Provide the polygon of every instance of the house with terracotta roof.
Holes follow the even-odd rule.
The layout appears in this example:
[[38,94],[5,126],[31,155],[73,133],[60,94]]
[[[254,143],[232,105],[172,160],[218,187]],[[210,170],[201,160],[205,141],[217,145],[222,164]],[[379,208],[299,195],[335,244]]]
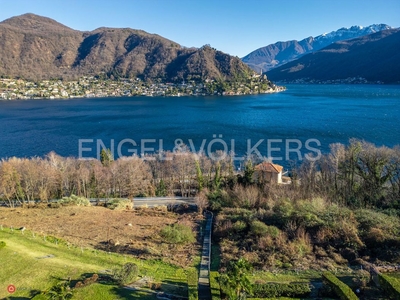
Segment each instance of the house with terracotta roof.
[[255,181],[264,182],[268,182],[281,184],[282,182],[282,175],[283,167],[277,164],[276,164],[266,161],[263,162],[255,166],[254,171],[254,179]]

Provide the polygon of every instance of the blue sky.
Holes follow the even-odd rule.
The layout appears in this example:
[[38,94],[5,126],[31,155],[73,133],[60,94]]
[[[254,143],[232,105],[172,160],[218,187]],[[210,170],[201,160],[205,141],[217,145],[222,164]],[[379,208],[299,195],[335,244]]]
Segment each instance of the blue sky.
[[371,24],[384,23],[394,27],[400,27],[400,0],[281,0],[277,1],[265,0],[148,0],[65,0],[1,0],[0,20],[29,12],[52,18],[70,27],[80,30],[92,30],[101,26],[112,27],[127,27],[144,30],[151,33],[156,33],[172,40],[182,45],[199,47],[206,44],[233,55],[241,57],[258,48],[276,42],[315,36],[341,28],[356,25],[366,26]]

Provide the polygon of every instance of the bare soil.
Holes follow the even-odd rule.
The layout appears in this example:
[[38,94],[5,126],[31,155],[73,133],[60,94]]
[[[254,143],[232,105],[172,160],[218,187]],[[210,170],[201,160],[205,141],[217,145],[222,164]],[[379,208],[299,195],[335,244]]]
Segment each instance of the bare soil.
[[199,256],[200,245],[198,242],[184,245],[174,245],[164,242],[158,233],[165,225],[176,223],[182,223],[189,226],[197,233],[203,217],[195,213],[178,214],[160,209],[111,210],[104,207],[94,206],[87,207],[36,208],[0,208],[0,225],[8,227],[19,228],[24,227],[28,230],[40,234],[53,236],[63,239],[72,244],[81,247],[88,247],[131,255],[143,259],[158,259],[184,267],[192,265],[195,258]]

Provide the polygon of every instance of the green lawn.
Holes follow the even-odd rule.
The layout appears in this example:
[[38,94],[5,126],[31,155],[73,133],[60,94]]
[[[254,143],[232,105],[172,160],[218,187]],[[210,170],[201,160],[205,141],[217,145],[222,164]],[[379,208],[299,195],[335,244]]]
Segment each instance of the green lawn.
[[400,272],[394,272],[390,273],[383,273],[386,275],[396,278],[400,280]]
[[104,300],[127,299],[135,299],[152,300],[156,300],[157,298],[155,294],[143,291],[135,291],[114,287],[110,289],[110,287],[105,285],[99,284],[94,284],[93,286],[85,287],[86,288],[77,289],[74,294],[74,299],[100,299]]
[[[0,240],[5,242],[6,246],[0,250],[0,299],[11,296],[7,291],[7,286],[11,284],[15,285],[16,291],[11,297],[16,298],[30,298],[30,295],[36,291],[43,291],[47,290],[57,283],[68,278],[79,280],[83,274],[94,273],[101,273],[121,266],[128,261],[138,264],[140,275],[153,278],[154,282],[159,282],[163,291],[187,296],[187,271],[183,269],[160,261],[140,260],[121,255],[91,249],[74,247],[61,242],[56,243],[48,238],[25,231],[23,235],[20,230],[12,230],[3,228],[0,232]],[[111,284],[101,284],[97,283],[87,287],[75,290],[75,295],[73,299],[132,299],[136,298],[145,299],[156,299],[154,295],[142,292],[123,289]]]
[[320,272],[315,271],[311,270],[303,271],[298,272],[292,271],[282,271],[274,273],[270,272],[262,271],[255,271],[249,279],[253,282],[259,281],[264,282],[277,282],[281,283],[302,282],[309,282],[312,280],[321,280],[321,276]]

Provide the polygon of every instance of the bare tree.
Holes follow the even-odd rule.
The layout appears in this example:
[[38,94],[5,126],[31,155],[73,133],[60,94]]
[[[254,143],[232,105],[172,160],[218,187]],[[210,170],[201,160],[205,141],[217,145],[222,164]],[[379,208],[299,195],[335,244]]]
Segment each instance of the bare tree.
[[208,198],[207,196],[209,192],[207,189],[203,189],[203,190],[199,192],[195,198],[195,202],[197,206],[198,210],[198,211],[201,215],[205,209],[209,206]]

